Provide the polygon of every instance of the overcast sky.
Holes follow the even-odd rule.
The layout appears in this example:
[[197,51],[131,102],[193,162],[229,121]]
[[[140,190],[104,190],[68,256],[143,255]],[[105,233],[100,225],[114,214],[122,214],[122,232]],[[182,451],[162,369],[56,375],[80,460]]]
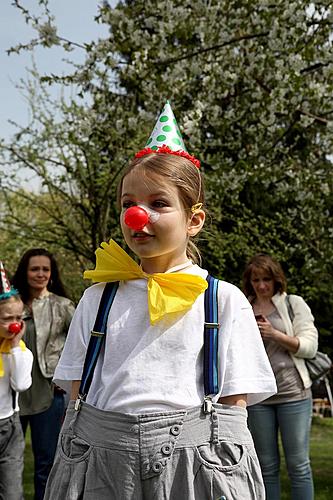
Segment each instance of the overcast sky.
[[[1,97],[0,114],[0,137],[8,139],[15,129],[7,121],[12,120],[22,125],[28,123],[28,105],[20,91],[15,87],[15,83],[19,83],[20,79],[27,77],[27,68],[32,67],[32,54],[28,52],[18,55],[14,54],[7,56],[6,49],[19,43],[25,43],[36,36],[34,30],[27,25],[23,17],[17,9],[11,5],[12,0],[1,0],[0,29],[0,93]],[[81,43],[102,37],[107,34],[107,27],[99,25],[93,20],[98,12],[99,0],[50,0],[50,10],[55,15],[59,36]],[[58,74],[66,73],[68,65],[61,59],[65,56],[78,62],[83,60],[84,53],[83,49],[77,49],[73,52],[64,54],[62,50],[57,48],[47,49],[38,48],[34,52],[34,59],[40,74],[51,72]],[[20,0],[23,5],[35,13],[39,13],[38,0]],[[53,92],[61,93],[59,88]],[[108,3],[115,4],[115,1]]]

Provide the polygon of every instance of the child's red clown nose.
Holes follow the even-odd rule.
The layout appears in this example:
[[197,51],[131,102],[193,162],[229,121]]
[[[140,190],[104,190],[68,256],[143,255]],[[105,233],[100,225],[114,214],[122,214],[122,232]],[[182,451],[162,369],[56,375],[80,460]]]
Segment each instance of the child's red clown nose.
[[141,230],[146,226],[149,220],[149,216],[147,212],[141,207],[137,206],[132,206],[127,209],[124,216],[124,221],[127,226],[132,229],[140,231]]
[[17,334],[21,331],[22,325],[21,323],[15,322],[9,324],[8,329],[9,333],[12,333]]

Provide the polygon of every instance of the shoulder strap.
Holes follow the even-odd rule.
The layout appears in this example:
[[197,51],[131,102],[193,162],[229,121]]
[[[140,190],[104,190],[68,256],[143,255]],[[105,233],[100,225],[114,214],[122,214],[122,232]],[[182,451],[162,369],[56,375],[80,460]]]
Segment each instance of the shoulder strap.
[[286,301],[288,312],[291,322],[293,322],[295,315],[291,304],[290,295],[286,295]]
[[204,344],[204,384],[205,398],[217,394],[219,389],[218,382],[218,334],[219,330],[218,315],[218,286],[219,280],[209,275],[207,276],[208,286],[205,292],[204,303],[205,301]]
[[115,297],[120,282],[112,282],[106,283],[100,302],[98,312],[95,321],[94,327],[91,334],[86,354],[78,397],[75,407],[75,409],[79,409],[80,402],[85,400],[89,390],[92,380],[97,360],[104,340],[106,335],[107,321],[110,309]]

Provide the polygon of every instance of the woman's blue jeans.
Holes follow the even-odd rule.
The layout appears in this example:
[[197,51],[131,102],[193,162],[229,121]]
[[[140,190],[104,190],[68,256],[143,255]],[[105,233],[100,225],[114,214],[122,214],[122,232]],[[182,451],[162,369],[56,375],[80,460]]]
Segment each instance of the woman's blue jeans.
[[280,500],[280,457],[278,443],[278,431],[280,431],[282,444],[289,477],[291,482],[291,500],[313,500],[314,496],[312,474],[309,456],[309,442],[312,412],[312,398],[304,400],[285,403],[264,405],[260,404],[248,407],[248,424],[253,437],[255,446],[261,467],[266,491],[266,499],[271,500]]

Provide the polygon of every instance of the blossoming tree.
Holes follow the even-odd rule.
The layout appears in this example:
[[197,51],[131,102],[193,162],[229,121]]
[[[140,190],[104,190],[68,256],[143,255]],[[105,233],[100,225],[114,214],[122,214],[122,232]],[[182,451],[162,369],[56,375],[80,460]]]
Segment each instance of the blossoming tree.
[[[53,76],[39,78],[40,85],[51,84],[76,85],[77,95],[70,104],[58,103],[63,119],[53,128],[53,114],[35,113],[36,122],[18,134],[9,145],[3,145],[7,163],[28,167],[41,177],[45,189],[53,200],[49,208],[49,229],[43,227],[42,238],[57,228],[57,243],[92,260],[95,244],[117,232],[118,225],[114,199],[118,172],[135,151],[143,146],[158,112],[166,99],[170,99],[189,151],[200,158],[207,183],[209,218],[203,244],[205,263],[213,273],[239,283],[241,271],[247,258],[257,251],[269,251],[282,261],[293,286],[316,304],[319,296],[329,292],[333,252],[332,225],[328,221],[332,214],[333,62],[332,35],[333,13],[330,1],[259,0],[253,3],[243,0],[149,0],[123,1],[113,8],[106,1],[100,6],[96,21],[110,26],[109,37],[77,47],[75,41],[64,39],[58,31],[46,0],[35,1],[44,7],[44,14],[36,17],[16,0],[15,5],[38,32],[31,44],[15,46],[14,51],[30,49],[39,44],[47,48],[54,44],[61,45],[65,51],[84,50],[87,56],[84,64],[75,66],[67,77]],[[20,233],[27,235],[37,227],[21,224]],[[6,220],[8,230],[12,214],[8,213]],[[25,196],[35,202],[34,195],[24,192]],[[332,303],[324,314],[331,316]],[[325,319],[321,318],[322,324],[329,329]],[[10,227],[17,229],[18,220]]]

